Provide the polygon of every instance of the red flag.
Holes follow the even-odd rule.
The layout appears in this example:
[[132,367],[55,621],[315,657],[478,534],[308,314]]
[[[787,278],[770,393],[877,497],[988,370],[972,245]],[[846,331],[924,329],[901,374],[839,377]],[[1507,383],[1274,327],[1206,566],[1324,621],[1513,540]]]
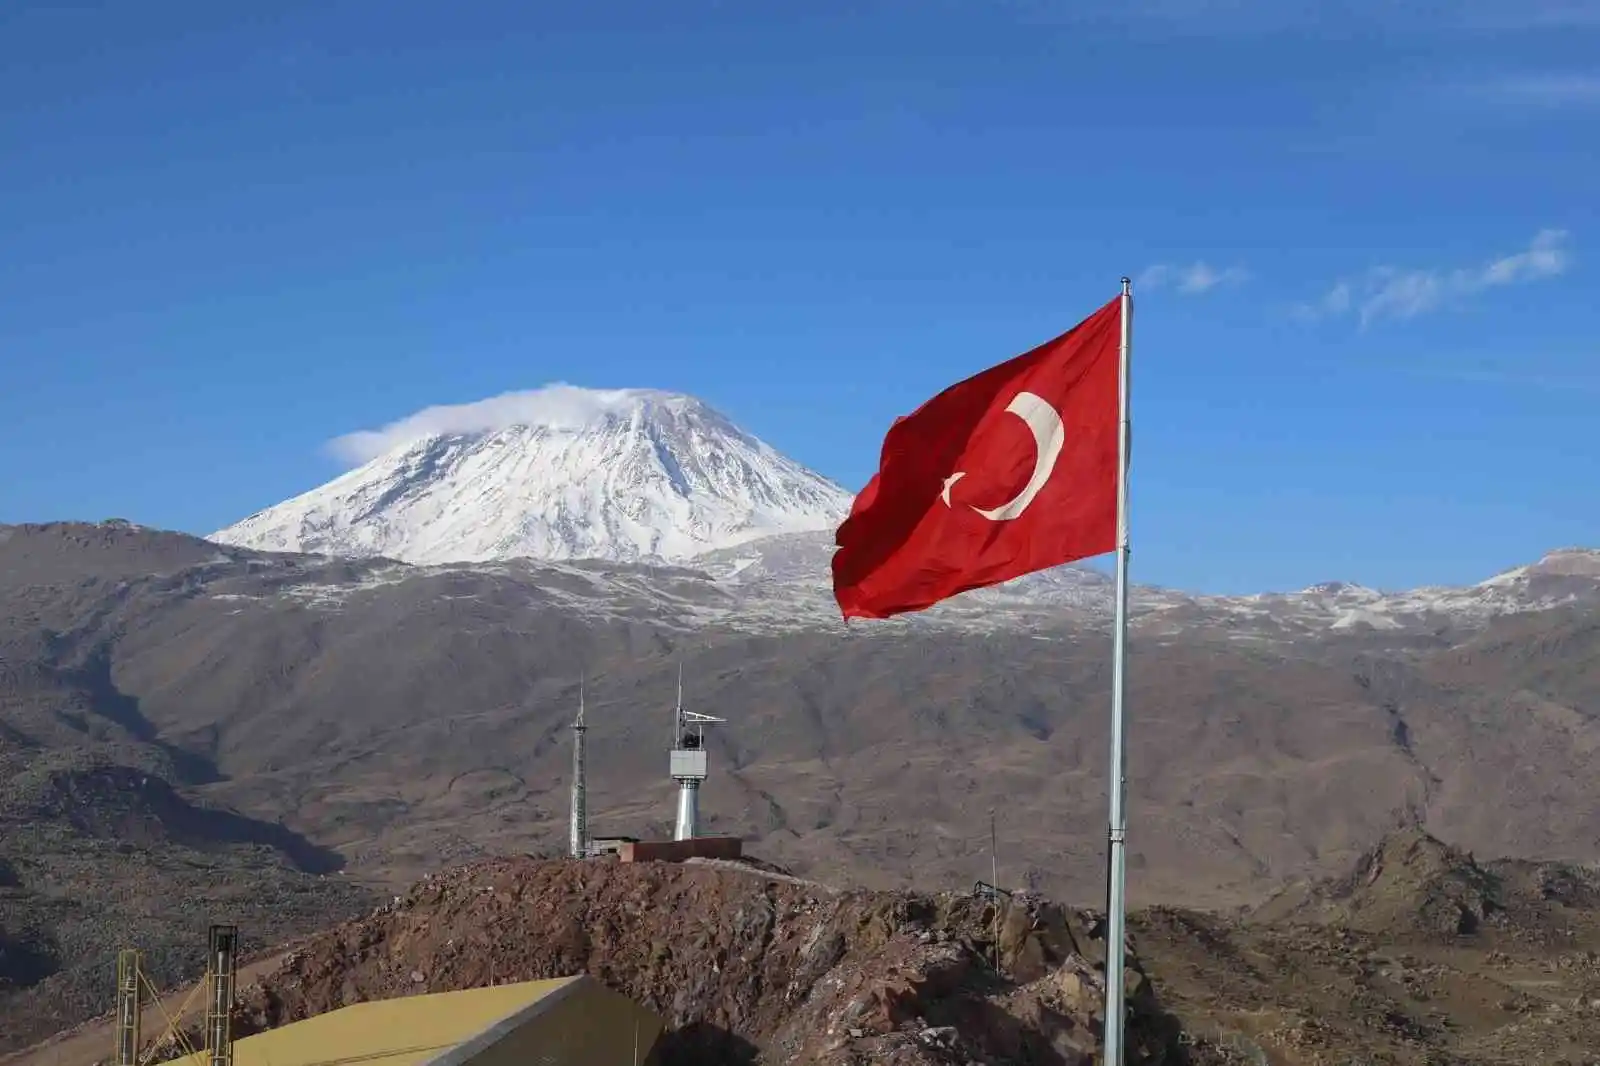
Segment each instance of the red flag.
[[832,565],[835,596],[845,617],[879,618],[922,609],[964,591],[991,585],[1032,572],[1116,549],[1120,342],[1120,296],[1060,337],[949,388],[893,424],[884,441],[879,470],[855,500],[850,514],[838,529]]

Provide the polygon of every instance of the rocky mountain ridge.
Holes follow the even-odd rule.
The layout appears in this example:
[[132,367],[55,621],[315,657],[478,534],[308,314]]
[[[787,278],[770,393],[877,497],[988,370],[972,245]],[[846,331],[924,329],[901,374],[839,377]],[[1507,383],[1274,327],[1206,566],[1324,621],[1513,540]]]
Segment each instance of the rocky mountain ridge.
[[[832,595],[827,561],[832,550],[831,534],[813,532],[762,537],[670,566],[582,559],[544,562],[527,559],[417,566],[386,559],[347,560],[316,556],[257,560],[254,566],[279,566],[288,580],[274,583],[272,595],[333,611],[351,599],[409,581],[445,580],[466,586],[484,582],[538,587],[538,593],[578,615],[599,621],[645,617],[670,629],[727,628],[762,634],[842,628]],[[1399,640],[1478,630],[1498,617],[1600,605],[1600,550],[1567,547],[1474,584],[1382,591],[1333,581],[1297,591],[1230,596],[1197,594],[1135,583],[1130,592],[1130,626],[1158,638],[1213,631],[1233,641],[1285,643],[1304,637],[1372,634]],[[1110,623],[1112,604],[1111,578],[1091,566],[1070,564],[969,593],[920,613],[855,627],[860,632],[895,632],[932,628],[1023,632]],[[219,588],[215,594],[246,604],[261,597]]]
[[[1100,1038],[1104,948],[1095,916],[1039,900],[1018,900],[1000,909],[982,898],[949,894],[849,892],[736,864],[637,865],[498,859],[428,877],[379,911],[306,942],[277,970],[241,992],[240,1032],[257,1031],[364,999],[587,972],[662,1015],[669,1028],[655,1051],[661,1063],[922,1064],[1041,1061],[1088,1066]],[[1137,966],[1128,975],[1134,1014],[1130,1062],[1150,1065],[1177,1062],[1176,1026],[1159,1011]]]
[[[313,916],[339,900],[301,889],[346,879],[388,892],[439,866],[558,847],[565,833],[568,740],[580,677],[587,679],[593,831],[651,836],[669,831],[673,802],[663,743],[680,662],[690,703],[729,718],[714,734],[702,808],[711,832],[730,832],[805,878],[866,890],[963,888],[989,872],[987,809],[999,811],[1002,881],[1082,903],[1102,893],[1108,638],[1092,572],[1061,570],[892,625],[844,627],[799,604],[815,544],[795,535],[707,556],[697,569],[591,562],[434,565],[265,553],[112,523],[0,526],[0,742],[8,781],[35,781],[19,811],[51,810],[56,835],[0,837],[10,900],[44,901],[20,942],[7,922],[5,950],[42,944],[87,975],[107,940],[60,909],[60,888],[92,871],[148,877],[145,899],[192,897],[184,870],[226,872],[224,901],[260,898],[262,879]],[[1333,626],[1325,602],[1366,594],[1341,586],[1271,599],[1216,604],[1141,590],[1130,656],[1130,889],[1136,902],[1220,906],[1257,902],[1291,878],[1344,871],[1395,826],[1421,827],[1479,853],[1600,859],[1600,797],[1590,769],[1600,748],[1600,633],[1587,552],[1562,552],[1467,590],[1411,596],[1429,606],[1401,627]],[[200,916],[157,908],[151,936],[203,943]],[[341,869],[321,878],[296,865],[294,839]],[[1298,939],[1259,945],[1310,967]],[[122,831],[138,867],[113,868]],[[1269,994],[1241,973],[1240,996]]]
[[[947,876],[981,848],[971,797],[1024,794],[1075,840],[1014,826],[1033,876],[1059,893],[1074,850],[1097,847],[1106,701],[1106,613],[1092,601],[1102,578],[1070,568],[962,599],[897,623],[846,627],[802,602],[817,543],[795,535],[707,556],[698,570],[609,563],[504,563],[417,567],[392,562],[262,553],[119,525],[0,528],[0,575],[10,612],[0,675],[93,661],[101,672],[86,721],[137,711],[150,750],[206,770],[168,778],[248,813],[284,821],[378,880],[407,879],[445,850],[460,857],[561,837],[566,731],[581,672],[590,678],[595,816],[630,832],[664,828],[672,803],[658,748],[678,663],[684,664],[690,701],[731,717],[713,740],[714,774],[705,794],[713,827],[749,834],[780,861],[841,877],[858,868],[889,880]],[[1129,693],[1135,809],[1159,812],[1142,834],[1159,884],[1247,897],[1311,862],[1325,868],[1398,822],[1419,816],[1471,846],[1573,847],[1587,855],[1600,807],[1579,764],[1600,742],[1594,723],[1600,582],[1588,576],[1592,553],[1565,552],[1470,588],[1394,598],[1428,605],[1399,627],[1334,627],[1326,601],[1360,594],[1345,587],[1280,598],[1164,600],[1160,589],[1137,595]],[[1498,812],[1478,803],[1486,771],[1507,794]]]
[[[844,891],[761,864],[695,860],[679,865],[500,858],[434,873],[368,914],[292,944],[241,988],[233,1030],[243,1036],[360,1001],[586,972],[657,1011],[666,1022],[656,1062],[939,1065],[1032,1062],[1089,1066],[1103,1037],[1104,922],[1099,912],[1059,905],[1035,894]],[[1399,1066],[1498,1066],[1529,1062],[1589,1066],[1600,1031],[1600,871],[1504,859],[1483,863],[1425,833],[1408,828],[1385,836],[1336,878],[1306,883],[1242,918],[1162,906],[1132,914],[1129,948],[1130,1064],[1321,1066],[1335,1062],[1379,1062]],[[66,1043],[46,1046],[8,1066],[72,1065]]]

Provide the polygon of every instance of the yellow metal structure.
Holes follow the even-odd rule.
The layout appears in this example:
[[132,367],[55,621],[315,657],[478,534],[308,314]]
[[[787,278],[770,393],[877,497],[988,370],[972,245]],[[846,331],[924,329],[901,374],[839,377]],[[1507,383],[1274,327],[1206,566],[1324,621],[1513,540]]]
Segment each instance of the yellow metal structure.
[[[233,1066],[524,1066],[613,1066],[643,1063],[661,1030],[660,1018],[590,977],[580,976],[360,1003],[232,1042]],[[210,1066],[204,1053],[177,1060],[173,1066]]]
[[234,1003],[234,989],[236,973],[237,928],[231,925],[212,925],[209,936],[208,977],[208,999],[206,1025],[206,1047],[210,1055],[210,1066],[232,1066],[231,1013]]
[[136,1066],[141,1040],[141,992],[140,955],[137,950],[120,950],[118,957],[116,1009],[117,1013],[116,1066]]
[[190,1006],[201,993],[209,987],[210,975],[194,986],[174,1016],[168,1013],[162,1002],[161,994],[141,971],[139,975],[139,982],[149,1003],[153,1004],[166,1022],[162,1036],[139,1053],[138,1061],[141,1065],[153,1062],[157,1055],[172,1047],[180,1048],[187,1054],[193,1054],[195,1050],[178,1021],[188,1013]]

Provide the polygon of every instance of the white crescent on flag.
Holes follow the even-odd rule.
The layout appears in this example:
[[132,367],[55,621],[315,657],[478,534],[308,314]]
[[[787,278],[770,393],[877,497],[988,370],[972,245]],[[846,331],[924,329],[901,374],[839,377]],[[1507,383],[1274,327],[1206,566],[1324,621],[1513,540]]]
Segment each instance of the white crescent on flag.
[[[991,521],[1007,521],[1021,516],[1048,482],[1064,445],[1065,427],[1057,410],[1038,395],[1025,391],[1017,394],[1004,410],[1022,419],[1034,437],[1036,448],[1035,467],[1028,481],[1013,499],[992,509],[985,509],[969,505],[974,512]],[[941,498],[947,507],[951,506],[950,491],[953,485],[966,476],[966,471],[956,471],[945,480]]]

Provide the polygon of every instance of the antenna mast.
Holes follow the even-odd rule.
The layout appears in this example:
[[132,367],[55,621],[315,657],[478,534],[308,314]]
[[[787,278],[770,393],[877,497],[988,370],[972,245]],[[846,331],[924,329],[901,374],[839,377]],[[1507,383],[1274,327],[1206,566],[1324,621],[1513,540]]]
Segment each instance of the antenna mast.
[[684,709],[682,694],[682,664],[680,660],[679,666],[678,695],[674,713],[673,746],[670,752],[670,774],[678,785],[678,800],[674,839],[681,841],[695,838],[699,832],[699,787],[708,775],[707,753],[704,746],[704,726],[709,723],[721,723],[724,719]]
[[577,716],[572,728],[574,735],[572,783],[571,789],[569,850],[572,858],[582,859],[587,857],[588,849],[586,798],[586,785],[584,680],[580,677],[579,706]]

